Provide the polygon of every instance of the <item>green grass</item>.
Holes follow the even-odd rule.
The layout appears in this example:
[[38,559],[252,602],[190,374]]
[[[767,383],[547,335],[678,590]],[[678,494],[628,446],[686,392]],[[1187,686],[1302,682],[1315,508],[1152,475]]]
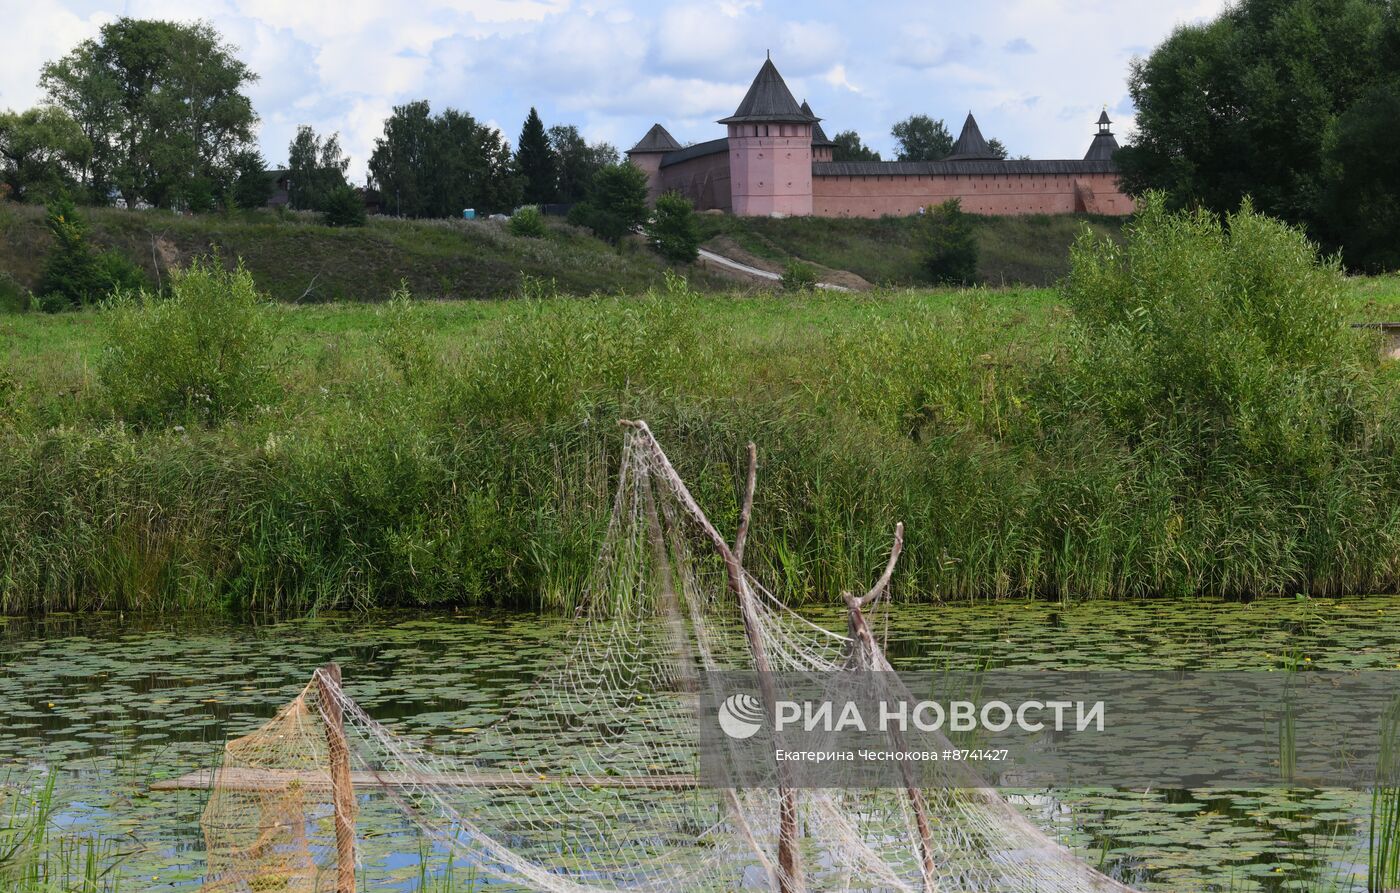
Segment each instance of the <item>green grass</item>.
[[[668,265],[653,252],[630,242],[617,250],[576,228],[551,219],[545,239],[512,236],[506,225],[485,221],[438,220],[420,221],[374,218],[364,228],[331,228],[319,224],[317,215],[261,211],[189,216],[166,212],[84,208],[80,210],[91,226],[90,239],[100,248],[113,248],[138,264],[153,283],[165,277],[171,264],[184,265],[197,256],[217,252],[229,262],[241,259],[262,289],[277,300],[300,303],[382,301],[403,279],[420,299],[475,299],[516,295],[525,275],[553,281],[570,293],[639,291],[660,283]],[[41,207],[0,203],[0,269],[27,288],[35,289],[51,242]],[[691,272],[697,283],[722,284],[699,271]],[[15,302],[0,287],[0,313]]]
[[55,772],[50,771],[45,782],[38,788],[13,786],[0,779],[0,889],[12,893],[119,893],[119,883],[114,869],[122,858],[112,845],[95,837],[77,837],[57,832],[53,816]]
[[[820,598],[862,584],[880,564],[896,519],[910,532],[896,592],[903,598],[1097,597],[1386,592],[1400,588],[1400,437],[1397,364],[1379,362],[1376,342],[1344,324],[1394,305],[1393,281],[1340,280],[1293,233],[1244,217],[1226,235],[1201,220],[1147,222],[1153,231],[1115,252],[1083,246],[1064,288],[765,295],[698,293],[678,278],[639,296],[569,297],[527,281],[530,298],[508,301],[265,306],[275,387],[249,410],[189,417],[120,397],[104,354],[118,339],[112,311],[0,316],[0,611],[225,609],[293,614],[331,606],[512,604],[567,608],[594,560],[618,462],[617,418],[646,417],[720,527],[733,528],[743,443],[760,445],[761,483],[750,556],[754,570],[785,581],[789,598]],[[178,385],[186,349],[144,351],[152,376]]]
[[[740,218],[724,215],[700,215],[701,236],[708,241],[722,235],[731,237],[740,247],[756,256],[781,263],[793,257],[835,269],[848,270],[877,285],[916,285],[924,282],[919,267],[921,217],[848,218]],[[1084,228],[1108,237],[1120,231],[1123,219],[1085,215],[1033,215],[1013,217],[973,216],[980,251],[979,280],[990,285],[1051,285],[1068,271],[1068,248]]]

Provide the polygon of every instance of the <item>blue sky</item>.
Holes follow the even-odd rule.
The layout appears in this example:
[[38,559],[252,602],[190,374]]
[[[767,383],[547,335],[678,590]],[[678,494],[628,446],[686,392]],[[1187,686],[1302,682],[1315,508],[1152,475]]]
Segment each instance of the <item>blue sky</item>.
[[606,140],[625,150],[658,120],[684,143],[723,135],[715,120],[734,110],[768,50],[798,99],[808,99],[829,133],[851,128],[891,158],[890,124],[915,112],[944,118],[954,133],[972,109],[985,135],[1001,138],[1013,154],[1052,159],[1083,156],[1100,109],[1107,104],[1119,136],[1131,130],[1133,112],[1125,85],[1130,60],[1157,45],[1176,25],[1208,19],[1224,8],[1224,0],[991,0],[983,2],[841,2],[790,0],[661,3],[642,0],[458,0],[137,0],[103,3],[80,0],[10,0],[0,34],[0,107],[23,108],[39,101],[38,68],[119,15],[211,21],[262,79],[250,90],[260,121],[259,139],[269,163],[280,163],[298,123],[341,134],[357,181],[391,106],[424,97],[437,109],[450,105],[501,128],[513,142],[530,105],[538,107],[547,124],[574,123],[592,140]]

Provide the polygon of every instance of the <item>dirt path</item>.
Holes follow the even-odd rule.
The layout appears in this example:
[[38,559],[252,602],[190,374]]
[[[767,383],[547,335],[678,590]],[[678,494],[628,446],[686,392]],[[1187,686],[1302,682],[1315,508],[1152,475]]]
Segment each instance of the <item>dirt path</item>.
[[[735,254],[742,256],[742,261],[706,248],[700,248],[699,252],[702,262],[721,271],[749,278],[772,282],[781,281],[781,274],[770,269],[765,269],[756,265],[758,261],[740,250],[734,250],[735,246],[725,244],[729,240],[723,240],[721,244],[716,246]],[[865,288],[829,281],[817,282],[817,288],[844,292],[862,290]],[[829,271],[818,267],[818,275],[829,275]],[[842,278],[860,279],[852,274],[847,273]],[[866,289],[869,285],[860,280]]]

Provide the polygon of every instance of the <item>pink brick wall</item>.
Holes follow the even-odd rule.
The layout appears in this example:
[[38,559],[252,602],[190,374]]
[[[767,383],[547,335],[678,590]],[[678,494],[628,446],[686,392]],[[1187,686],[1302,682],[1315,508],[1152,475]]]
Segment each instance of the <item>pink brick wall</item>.
[[902,176],[814,176],[812,215],[834,217],[871,217],[914,214],[920,206],[928,208],[954,197],[961,199],[963,210],[977,214],[1002,215],[1088,211],[1105,214],[1128,214],[1133,210],[1132,199],[1121,192],[1113,174],[1061,175],[1016,175]]
[[732,208],[729,156],[727,152],[721,151],[662,168],[657,175],[658,193],[675,190],[690,199],[698,211],[718,208],[728,211]]
[[744,216],[765,216],[772,215],[805,216],[813,214],[811,131],[810,124],[730,124],[729,129],[729,164],[733,214]]
[[639,168],[647,175],[648,183],[648,204],[654,204],[656,200],[664,190],[661,185],[660,171],[660,164],[663,154],[651,152],[628,153],[628,160],[635,166]]

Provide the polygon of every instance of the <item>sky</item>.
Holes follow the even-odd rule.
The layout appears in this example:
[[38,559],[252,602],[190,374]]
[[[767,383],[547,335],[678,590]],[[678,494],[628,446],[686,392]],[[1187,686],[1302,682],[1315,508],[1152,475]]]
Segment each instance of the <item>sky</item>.
[[916,112],[944,119],[955,137],[968,111],[974,112],[984,136],[1000,138],[1014,157],[1077,158],[1089,147],[1099,110],[1107,106],[1120,140],[1132,130],[1133,109],[1126,85],[1131,59],[1147,54],[1177,26],[1214,18],[1226,0],[767,0],[663,3],[656,0],[170,0],[4,0],[5,27],[0,30],[0,108],[25,108],[43,101],[37,82],[40,68],[118,16],[209,21],[260,78],[248,90],[260,119],[258,135],[263,154],[273,167],[285,161],[289,141],[300,123],[340,134],[355,181],[363,181],[370,152],[393,105],[427,98],[435,111],[451,105],[501,129],[513,144],[530,106],[537,107],[546,124],[574,123],[590,141],[604,140],[625,151],[658,121],[683,143],[723,136],[718,120],[735,109],[768,51],[798,101],[808,99],[829,135],[852,128],[887,159],[894,156],[890,125]]

